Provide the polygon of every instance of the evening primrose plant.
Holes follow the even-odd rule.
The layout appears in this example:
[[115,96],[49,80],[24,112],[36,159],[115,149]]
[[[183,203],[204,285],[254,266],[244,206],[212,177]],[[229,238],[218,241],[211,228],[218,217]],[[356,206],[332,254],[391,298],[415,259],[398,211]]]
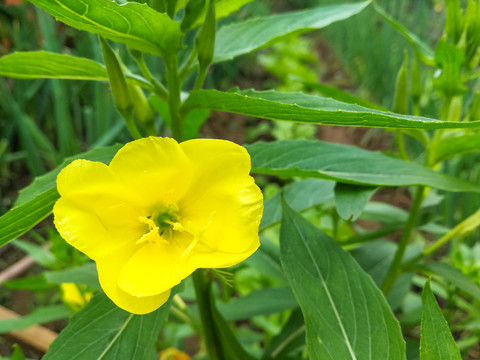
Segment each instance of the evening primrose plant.
[[[434,50],[373,1],[365,1],[324,6],[237,21],[218,27],[219,21],[243,7],[250,0],[150,0],[143,2],[99,0],[30,0],[38,11],[45,11],[67,26],[97,35],[103,63],[69,54],[44,51],[15,52],[0,58],[0,76],[22,79],[60,79],[109,82],[114,103],[132,139],[124,143],[95,148],[64,159],[58,167],[40,176],[20,192],[15,204],[0,220],[1,246],[27,233],[53,212],[55,228],[64,240],[92,260],[79,266],[45,272],[32,279],[22,279],[22,284],[52,286],[68,283],[95,295],[74,314],[47,351],[44,359],[150,359],[181,356],[215,360],[284,359],[466,359],[478,356],[480,287],[475,265],[466,255],[479,239],[461,243],[480,226],[479,207],[449,227],[428,209],[440,205],[447,193],[466,193],[477,200],[480,190],[478,169],[465,177],[445,173],[451,162],[480,151],[478,71],[480,36],[480,1],[469,0],[463,9],[459,0],[446,1],[446,23],[442,39],[435,39]],[[389,110],[338,89],[309,81],[298,87],[321,93],[203,89],[211,67],[276,43],[288,37],[327,27],[368,10],[396,29],[410,44],[394,85],[395,98]],[[357,126],[394,130],[398,154],[368,151],[358,147],[296,138],[240,145],[222,139],[198,139],[199,130],[212,110],[266,119],[320,125]],[[384,187],[409,187],[411,201],[409,211],[388,203],[370,200],[377,190]],[[425,113],[425,83],[436,96],[437,113]],[[265,200],[257,183],[268,189],[267,179],[281,188]],[[55,318],[45,312],[22,323],[46,322]],[[1,323],[0,328],[6,333],[22,326]],[[193,349],[184,343],[200,336],[202,342]],[[448,306],[444,316],[435,296]],[[378,227],[362,226],[372,220]]]

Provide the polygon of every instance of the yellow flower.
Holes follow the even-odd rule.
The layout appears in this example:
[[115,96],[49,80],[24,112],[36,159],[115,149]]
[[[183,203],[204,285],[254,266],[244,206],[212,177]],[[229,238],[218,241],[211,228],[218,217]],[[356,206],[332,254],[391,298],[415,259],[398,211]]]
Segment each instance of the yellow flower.
[[161,351],[159,355],[159,360],[191,360],[191,358],[185,353],[178,350],[174,348],[168,348],[168,349]]
[[65,304],[74,311],[78,311],[86,305],[90,300],[93,294],[89,292],[84,292],[80,291],[79,285],[72,283],[61,283],[60,287],[62,294],[62,299]]
[[130,142],[119,150],[109,165],[85,160],[76,160],[61,171],[57,178],[57,187],[61,197],[54,206],[55,226],[64,239],[96,262],[100,283],[107,296],[119,307],[132,313],[143,314],[153,311],[167,301],[171,288],[199,268],[222,268],[236,264],[251,255],[259,246],[258,229],[263,209],[262,194],[250,175],[250,157],[243,147],[224,140],[191,140],[178,144],[174,139],[150,137]]

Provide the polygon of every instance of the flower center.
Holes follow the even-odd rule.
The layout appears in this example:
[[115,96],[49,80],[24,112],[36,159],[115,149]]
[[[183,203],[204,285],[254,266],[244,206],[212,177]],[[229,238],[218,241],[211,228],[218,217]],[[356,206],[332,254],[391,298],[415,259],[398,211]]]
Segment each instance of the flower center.
[[168,243],[173,234],[173,231],[176,230],[179,225],[178,207],[175,205],[169,205],[157,208],[152,215],[148,217],[142,216],[139,217],[139,221],[149,226],[149,231],[136,241],[138,243],[148,242],[152,243],[160,241],[164,241]]
[[182,253],[181,258],[188,256],[197,245],[197,244],[202,243],[208,247],[208,242],[204,241],[204,233],[210,225],[216,214],[212,213],[207,223],[203,226],[195,226],[189,221],[183,224],[178,213],[179,213],[178,207],[175,205],[169,205],[158,208],[150,217],[139,216],[139,221],[148,225],[150,230],[135,242],[139,244],[146,242],[152,243],[165,242],[166,244],[170,244],[171,240],[175,241],[174,231],[190,234],[192,240],[188,243],[177,243],[177,246],[182,246]]
[[153,222],[158,228],[158,232],[160,236],[164,235],[169,235],[173,229],[174,224],[178,222],[178,207],[174,205],[168,205],[168,206],[157,209],[150,218]]

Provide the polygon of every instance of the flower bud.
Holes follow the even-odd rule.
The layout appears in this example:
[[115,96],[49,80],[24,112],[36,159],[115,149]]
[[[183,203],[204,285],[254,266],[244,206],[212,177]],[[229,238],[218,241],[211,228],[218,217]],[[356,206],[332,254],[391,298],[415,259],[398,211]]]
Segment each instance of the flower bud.
[[136,118],[141,125],[147,130],[149,134],[155,135],[155,125],[154,127],[155,119],[155,113],[151,106],[142,89],[137,85],[129,84],[129,89],[133,102]]
[[208,6],[207,11],[205,17],[205,21],[197,37],[198,60],[201,68],[206,68],[211,62],[213,58],[215,41],[216,26],[215,5],[215,0],[208,0]]
[[133,105],[124,73],[118,56],[103,37],[99,37],[103,55],[108,74],[113,96],[115,104],[120,113],[123,114],[133,109]]

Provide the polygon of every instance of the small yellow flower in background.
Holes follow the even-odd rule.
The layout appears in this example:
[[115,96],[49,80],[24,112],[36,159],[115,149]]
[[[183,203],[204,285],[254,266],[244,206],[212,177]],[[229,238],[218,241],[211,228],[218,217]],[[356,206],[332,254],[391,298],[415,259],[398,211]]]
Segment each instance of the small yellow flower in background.
[[62,170],[57,178],[57,187],[61,197],[54,206],[55,226],[67,242],[87,255],[96,262],[100,283],[107,296],[120,308],[136,314],[144,314],[155,310],[167,301],[171,289],[198,268],[223,268],[239,263],[256,251],[259,245],[258,230],[263,210],[263,196],[250,174],[250,157],[244,148],[229,141],[199,139],[178,143],[170,138],[149,137],[130,142],[120,149],[109,165],[85,160],[76,160]]
[[161,351],[159,355],[159,360],[191,360],[191,357],[187,354],[178,350],[174,348],[168,348],[168,349]]
[[82,292],[77,284],[73,283],[61,283],[60,287],[62,294],[62,300],[70,309],[74,311],[78,311],[86,305],[90,300],[94,293],[88,292]]

